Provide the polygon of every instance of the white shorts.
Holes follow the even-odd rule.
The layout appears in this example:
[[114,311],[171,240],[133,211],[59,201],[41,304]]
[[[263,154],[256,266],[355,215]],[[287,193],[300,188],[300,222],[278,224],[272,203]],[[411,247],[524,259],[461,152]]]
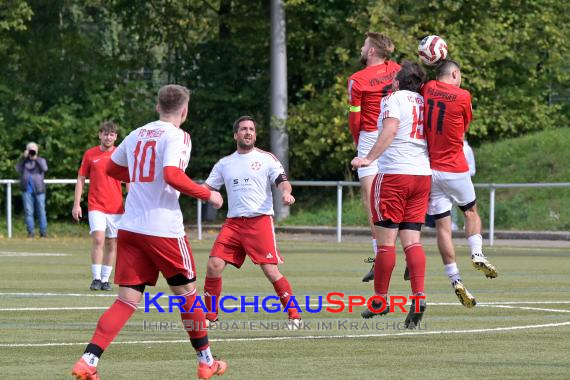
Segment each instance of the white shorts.
[[[378,136],[378,132],[372,132],[360,131],[358,145],[357,149],[358,153],[358,157],[366,157],[366,156],[372,148],[376,142]],[[370,165],[366,167],[362,167],[357,169],[358,173],[358,177],[361,178],[378,174],[378,163],[375,159]]]
[[475,201],[476,197],[474,187],[469,172],[459,173],[443,172],[432,169],[432,181],[428,212],[429,215],[436,215],[444,213],[451,210],[454,202],[459,206],[463,206]]
[[106,214],[100,211],[89,211],[88,216],[90,229],[90,233],[97,231],[105,231],[105,236],[108,238],[117,238],[118,224],[122,215],[123,214]]

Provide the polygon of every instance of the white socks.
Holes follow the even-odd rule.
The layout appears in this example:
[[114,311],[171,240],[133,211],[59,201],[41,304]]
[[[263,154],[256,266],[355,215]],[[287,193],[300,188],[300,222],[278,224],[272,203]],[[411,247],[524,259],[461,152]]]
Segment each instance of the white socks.
[[456,281],[461,280],[460,273],[456,263],[451,263],[453,264],[449,264],[445,265],[445,270],[452,283]]
[[100,264],[92,264],[91,267],[93,280],[101,280],[101,275],[102,265]]
[[108,282],[113,268],[112,266],[102,265],[101,268],[101,280],[103,283]]
[[113,267],[111,266],[104,265],[98,264],[92,264],[91,267],[92,272],[92,276],[94,280],[101,280],[101,282],[109,282],[109,279],[112,272]]
[[99,359],[97,356],[92,353],[84,353],[82,356],[83,359],[89,366],[96,367],[98,363]]
[[482,249],[482,237],[480,234],[476,234],[467,238],[469,246],[470,246],[472,256],[483,256]]
[[196,352],[199,362],[207,364],[209,366],[213,365],[214,361],[214,360],[209,347],[204,350],[198,351]]

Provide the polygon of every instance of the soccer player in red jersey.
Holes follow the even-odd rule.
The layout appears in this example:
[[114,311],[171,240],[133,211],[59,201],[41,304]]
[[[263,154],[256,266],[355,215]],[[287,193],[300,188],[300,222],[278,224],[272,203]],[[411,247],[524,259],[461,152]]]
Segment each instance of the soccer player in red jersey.
[[180,192],[209,202],[216,208],[220,208],[223,202],[221,195],[195,183],[184,172],[188,165],[192,146],[190,136],[179,127],[186,120],[190,95],[185,87],[177,85],[166,85],[159,90],[157,110],[160,116],[160,120],[149,123],[131,132],[113,153],[107,167],[107,174],[119,180],[130,183],[124,214],[119,225],[115,283],[119,285],[119,294],[112,306],[100,317],[95,331],[83,355],[71,370],[76,379],[98,379],[97,365],[101,355],[119,333],[138,307],[146,285],[155,286],[160,271],[175,295],[185,298],[181,318],[187,331],[192,345],[196,351],[199,364],[197,374],[199,379],[209,379],[226,371],[227,363],[214,359],[210,351],[204,315],[200,307],[190,311],[196,299],[196,271],[191,249],[185,234],[182,215],[178,200]]
[[[392,274],[396,260],[395,246],[398,236],[404,249],[407,266],[409,270],[412,294],[418,297],[418,311],[416,312],[416,299],[413,300],[404,325],[408,328],[414,328],[421,320],[426,309],[424,281],[426,260],[424,250],[420,241],[421,229],[427,209],[431,179],[431,173],[423,125],[423,111],[424,101],[419,91],[426,79],[426,75],[422,67],[416,63],[404,61],[393,82],[395,92],[382,99],[381,112],[378,121],[379,136],[375,144],[365,157],[355,157],[350,164],[355,168],[366,167],[378,159],[378,172],[373,181],[370,201],[370,205],[379,243],[374,270],[374,284],[375,294],[386,299]],[[390,310],[386,307],[383,311],[375,312],[367,309],[362,312],[362,317],[369,318],[379,314],[385,314]],[[384,305],[372,302],[372,307],[381,311]]]
[[79,171],[75,191],[74,203],[72,211],[72,217],[79,222],[82,217],[81,200],[86,178],[90,179],[88,198],[88,214],[90,233],[92,238],[91,259],[92,282],[90,286],[90,290],[103,290],[108,291],[112,289],[109,280],[116,257],[116,242],[118,222],[124,212],[121,182],[111,177],[106,174],[106,166],[115,148],[114,144],[118,136],[117,125],[108,121],[100,124],[99,133],[100,144],[87,150],[84,154]]
[[[234,121],[233,128],[237,149],[234,153],[219,160],[213,168],[205,183],[209,189],[218,190],[225,185],[228,198],[228,213],[227,218],[212,248],[208,264],[204,291],[207,309],[212,310],[212,296],[219,300],[222,290],[222,274],[228,263],[240,269],[247,255],[255,265],[259,265],[265,276],[271,283],[283,306],[287,305],[293,293],[289,280],[278,270],[278,264],[282,264],[283,260],[277,248],[274,230],[273,219],[274,212],[271,185],[275,184],[281,192],[283,205],[292,205],[296,199],[291,195],[292,189],[282,165],[274,155],[255,147],[256,137],[256,123],[251,116],[243,116]],[[300,315],[295,308],[287,310],[291,328],[301,328]],[[210,312],[205,317],[211,322],[218,321],[217,312]]]
[[465,234],[470,247],[473,266],[481,271],[489,278],[497,278],[497,270],[486,258],[482,251],[481,220],[477,211],[475,190],[471,180],[470,170],[463,150],[464,136],[472,119],[471,95],[468,91],[460,88],[461,82],[461,73],[459,65],[451,60],[444,60],[436,69],[437,80],[429,81],[422,89],[425,101],[424,116],[432,176],[432,184],[428,212],[436,220],[436,226],[438,247],[448,276],[452,282],[452,286],[461,303],[468,308],[476,305],[475,299],[463,284],[457,267],[452,239],[451,211],[454,201],[465,215]]
[[[374,32],[368,32],[361,50],[361,63],[367,67],[355,73],[348,79],[349,121],[349,126],[354,142],[357,147],[358,157],[365,157],[376,141],[378,134],[377,125],[381,100],[392,91],[392,80],[400,68],[398,64],[389,60],[390,55],[394,50],[394,46],[391,40],[385,35]],[[377,166],[375,161],[372,165],[358,169],[363,205],[367,213],[371,230],[373,251],[376,256],[377,241],[369,203],[371,186],[374,177],[377,173]],[[363,282],[368,282],[374,278],[373,267],[363,278]]]

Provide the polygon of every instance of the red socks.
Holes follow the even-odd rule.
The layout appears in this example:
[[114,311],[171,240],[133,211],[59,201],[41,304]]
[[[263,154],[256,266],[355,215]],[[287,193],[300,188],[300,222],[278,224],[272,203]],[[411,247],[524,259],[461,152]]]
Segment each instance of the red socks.
[[99,320],[95,331],[90,343],[97,345],[103,350],[107,348],[122,329],[126,323],[137,309],[138,305],[121,299],[122,298],[117,298],[113,305],[103,313]]
[[396,262],[396,257],[395,246],[389,246],[381,245],[377,251],[374,268],[374,289],[376,294],[384,296],[388,294],[388,291],[392,273]]
[[[213,310],[212,306],[212,296],[216,296],[215,303],[216,310],[217,310],[218,304],[219,299],[222,291],[222,277],[217,278],[211,277],[206,277],[205,281],[204,290],[204,294],[205,304],[208,310]],[[217,311],[214,314],[214,312],[207,313],[206,318],[214,322],[217,318]]]
[[[292,288],[285,275],[278,280],[273,283],[273,286],[277,295],[279,297],[282,304],[285,308],[293,294]],[[293,308],[288,309],[289,319],[300,319],[300,316],[297,310]]]
[[204,350],[209,347],[208,340],[208,332],[206,329],[206,320],[204,317],[204,313],[201,308],[195,307],[193,312],[189,313],[188,312],[196,299],[196,289],[195,289],[185,294],[181,294],[181,296],[187,299],[182,308],[187,312],[179,314],[182,319],[182,326],[186,331],[190,337],[190,342],[192,343],[192,347],[198,351]]
[[404,249],[406,261],[410,276],[411,288],[414,295],[418,293],[424,293],[425,289],[424,284],[425,280],[426,260],[426,256],[421,243],[414,243]]

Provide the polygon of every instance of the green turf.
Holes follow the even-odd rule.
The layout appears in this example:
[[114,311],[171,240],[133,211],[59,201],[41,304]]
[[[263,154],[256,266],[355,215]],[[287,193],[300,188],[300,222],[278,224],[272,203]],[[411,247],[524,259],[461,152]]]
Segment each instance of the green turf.
[[[428,246],[426,289],[429,303],[422,330],[405,333],[390,327],[403,321],[405,315],[399,312],[370,320],[368,332],[349,328],[352,323],[362,328],[362,320],[356,312],[304,314],[304,320],[311,323],[312,331],[215,331],[210,334],[214,353],[227,360],[230,366],[227,379],[326,379],[403,378],[441,379],[446,378],[568,378],[570,366],[567,356],[570,325],[527,328],[531,326],[570,323],[570,254],[566,249],[497,247],[487,250],[488,255],[500,270],[500,277],[489,281],[470,267],[465,247],[459,247],[459,263],[465,283],[477,298],[479,305],[473,310],[462,308],[452,292],[434,247]],[[103,309],[112,303],[114,298],[105,293],[89,291],[89,239],[53,239],[46,240],[0,239],[0,379],[38,378],[45,379],[69,378],[70,368],[82,352]],[[103,357],[99,367],[103,379],[155,379],[194,378],[196,365],[191,346],[184,331],[145,331],[142,324],[150,322],[171,322],[180,327],[178,314],[145,313],[139,310]],[[370,268],[361,261],[368,253],[368,244],[301,242],[281,242],[281,249],[286,261],[281,270],[287,275],[297,295],[315,297],[333,290],[353,295],[371,295],[371,285],[361,283],[360,278]],[[224,277],[224,294],[268,296],[274,292],[257,267],[247,263],[240,271],[228,267]],[[248,313],[221,315],[224,322],[284,322],[284,314],[253,314],[249,308]],[[200,288],[211,241],[198,242],[192,243],[198,269]],[[391,294],[409,294],[409,284],[402,280],[403,256],[400,251],[391,287]],[[5,310],[11,308],[45,308],[49,307],[100,307],[95,310]],[[14,256],[10,252],[59,253],[69,256]],[[333,323],[331,331],[315,331],[317,323]],[[47,347],[10,347],[6,345],[41,344],[54,343]],[[165,281],[161,280],[155,291],[167,291]],[[507,304],[531,301],[550,301],[555,303]],[[52,293],[44,296],[6,293]],[[384,331],[370,331],[373,324]],[[63,293],[81,294],[85,296],[70,296]],[[512,330],[517,326],[529,326],[518,330]]]

